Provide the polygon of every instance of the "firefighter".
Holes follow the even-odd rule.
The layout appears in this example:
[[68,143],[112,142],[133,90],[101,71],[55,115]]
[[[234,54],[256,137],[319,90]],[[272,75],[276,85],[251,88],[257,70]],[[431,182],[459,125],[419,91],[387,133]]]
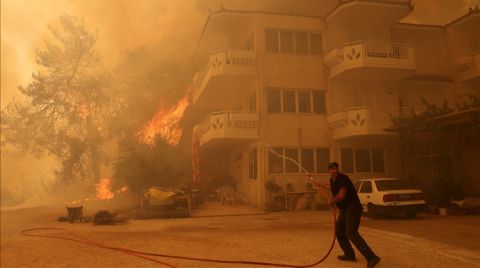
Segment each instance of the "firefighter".
[[339,215],[336,222],[336,234],[338,242],[344,253],[344,255],[337,256],[339,260],[355,262],[356,260],[355,253],[350,242],[351,241],[360,252],[367,259],[367,268],[372,268],[382,260],[374,253],[359,233],[358,231],[360,223],[362,211],[363,209],[353,184],[348,176],[340,172],[338,163],[333,162],[328,165],[328,170],[331,176],[330,179],[330,188],[332,196],[329,200],[329,204],[332,206],[336,206],[339,210]]

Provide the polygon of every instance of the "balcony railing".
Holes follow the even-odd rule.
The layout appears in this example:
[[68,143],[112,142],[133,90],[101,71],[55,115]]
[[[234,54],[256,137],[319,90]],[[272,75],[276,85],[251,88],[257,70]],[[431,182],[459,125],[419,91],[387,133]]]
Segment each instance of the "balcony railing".
[[385,107],[374,106],[372,107],[352,107],[341,110],[328,115],[327,120],[330,125],[334,130],[334,138],[338,139],[352,136],[387,133],[383,130],[392,125],[392,116],[405,115],[413,113],[412,108],[394,107],[395,106]]
[[256,55],[255,51],[245,50],[223,50],[215,53],[211,55],[207,64],[204,69],[196,73],[194,80],[194,86],[193,97],[195,101],[203,91],[212,77],[223,74],[230,75],[252,75],[256,74]]
[[324,62],[331,69],[331,78],[348,71],[363,67],[368,68],[384,68],[409,70],[413,70],[415,67],[413,49],[410,45],[380,41],[355,41],[353,42],[345,43],[343,48],[335,49],[326,54],[324,58]]
[[206,143],[214,139],[237,139],[241,140],[246,139],[258,139],[258,129],[259,115],[255,112],[244,112],[230,111],[228,112],[216,112],[209,115],[200,123],[196,127],[196,132],[200,140],[201,145]]
[[410,50],[411,47],[403,44],[390,43],[386,42],[381,42],[365,41],[364,43],[366,55],[370,57],[394,58],[396,59],[409,58]]

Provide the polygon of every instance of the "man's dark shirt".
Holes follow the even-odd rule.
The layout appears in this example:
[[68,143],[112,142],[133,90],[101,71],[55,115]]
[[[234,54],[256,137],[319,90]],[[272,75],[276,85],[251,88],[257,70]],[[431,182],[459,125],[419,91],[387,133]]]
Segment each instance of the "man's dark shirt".
[[333,196],[337,195],[341,188],[346,188],[346,194],[344,199],[338,202],[336,202],[336,206],[340,209],[345,209],[353,205],[360,205],[360,201],[357,194],[352,182],[348,176],[342,173],[338,173],[336,178],[330,178],[330,186]]

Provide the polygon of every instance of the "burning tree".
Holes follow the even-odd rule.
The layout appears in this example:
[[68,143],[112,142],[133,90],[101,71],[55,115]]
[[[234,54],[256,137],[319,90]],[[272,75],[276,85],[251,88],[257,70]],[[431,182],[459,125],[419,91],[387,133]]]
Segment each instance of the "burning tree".
[[114,189],[126,184],[132,192],[140,192],[149,186],[174,186],[185,183],[190,176],[191,168],[191,158],[190,131],[192,127],[187,124],[195,121],[191,119],[189,88],[192,76],[190,67],[185,67],[182,61],[172,60],[170,55],[160,55],[157,46],[150,48],[144,46],[129,52],[123,62],[119,66],[116,72],[119,81],[122,81],[122,93],[125,103],[119,113],[115,127],[122,137],[119,143],[120,154],[114,164]]
[[111,76],[102,65],[94,50],[94,46],[97,40],[97,34],[88,30],[85,25],[83,20],[69,15],[62,15],[57,26],[48,26],[53,38],[47,42],[44,50],[37,51],[36,60],[38,67],[37,71],[32,74],[33,81],[28,85],[18,89],[25,98],[21,101],[13,101],[2,112],[2,145],[12,145],[17,149],[25,153],[32,153],[39,156],[43,153],[48,153],[59,159],[62,167],[56,172],[63,182],[73,181],[79,178],[90,178],[95,182],[99,181],[102,161],[101,146],[106,140],[110,134],[108,124],[118,108],[119,104],[114,97]]

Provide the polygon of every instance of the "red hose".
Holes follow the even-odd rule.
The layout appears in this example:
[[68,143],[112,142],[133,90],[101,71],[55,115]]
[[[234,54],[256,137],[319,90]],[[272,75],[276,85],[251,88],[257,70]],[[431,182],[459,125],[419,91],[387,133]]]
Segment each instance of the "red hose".
[[[169,267],[176,268],[176,266],[147,256],[150,256],[179,259],[204,262],[231,264],[243,264],[265,266],[301,268],[313,267],[325,261],[332,251],[335,243],[336,235],[335,237],[336,229],[335,227],[336,213],[334,206],[332,209],[332,216],[334,224],[333,237],[331,245],[329,249],[321,259],[311,264],[292,264],[278,263],[264,262],[245,260],[224,260],[184,256],[147,252],[141,251],[118,247],[109,246],[83,237],[72,232],[64,228],[36,228],[26,229],[21,232],[22,235],[37,237],[58,239],[72,241],[98,247],[117,251],[144,259]],[[49,230],[61,231],[75,238],[63,237],[51,234],[36,234],[35,231],[44,231]]]

